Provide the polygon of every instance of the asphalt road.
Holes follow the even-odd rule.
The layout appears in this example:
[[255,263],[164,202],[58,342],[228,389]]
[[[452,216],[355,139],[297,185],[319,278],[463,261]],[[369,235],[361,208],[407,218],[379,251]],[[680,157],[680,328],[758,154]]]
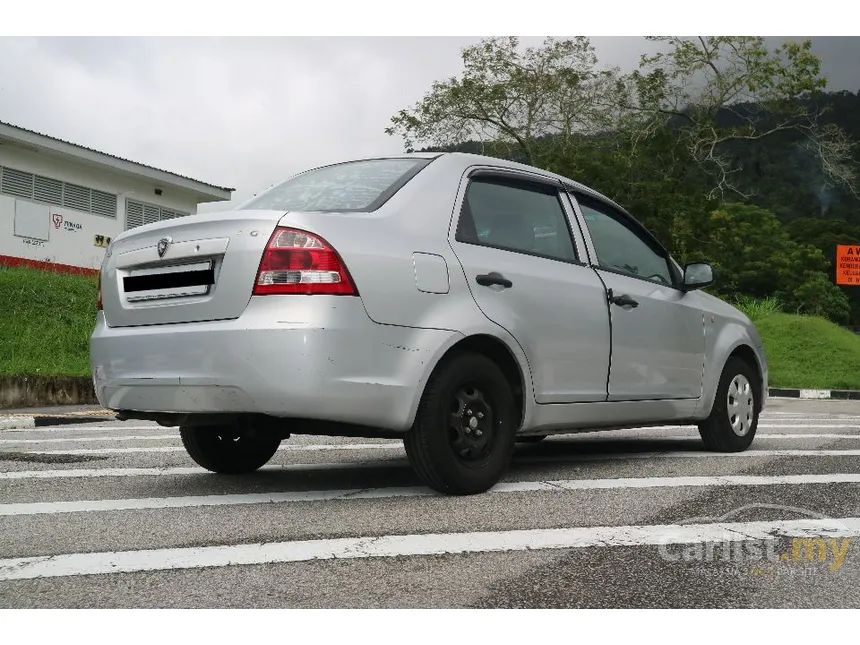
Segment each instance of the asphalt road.
[[250,476],[226,477],[205,473],[186,456],[175,430],[137,422],[92,423],[0,431],[0,607],[860,607],[860,402],[770,400],[752,449],[737,456],[704,453],[695,428],[676,427],[555,437],[538,444],[520,446],[506,479],[490,493],[466,498],[441,497],[423,488],[409,468],[400,441],[299,437],[286,441],[268,467]]

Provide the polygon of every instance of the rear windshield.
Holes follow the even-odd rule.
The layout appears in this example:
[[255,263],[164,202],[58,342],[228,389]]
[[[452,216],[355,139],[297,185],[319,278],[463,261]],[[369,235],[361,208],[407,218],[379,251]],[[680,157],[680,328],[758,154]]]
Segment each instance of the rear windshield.
[[430,161],[429,159],[378,159],[349,162],[315,169],[296,176],[272,188],[243,206],[249,209],[303,211],[348,211],[367,212],[377,209]]

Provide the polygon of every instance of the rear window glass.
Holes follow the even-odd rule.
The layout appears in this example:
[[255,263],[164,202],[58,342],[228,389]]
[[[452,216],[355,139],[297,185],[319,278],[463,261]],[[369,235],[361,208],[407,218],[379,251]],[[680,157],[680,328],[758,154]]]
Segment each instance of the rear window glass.
[[311,211],[371,211],[379,207],[430,161],[429,159],[380,159],[349,162],[315,169],[294,177],[272,188],[245,204],[242,208],[268,210]]

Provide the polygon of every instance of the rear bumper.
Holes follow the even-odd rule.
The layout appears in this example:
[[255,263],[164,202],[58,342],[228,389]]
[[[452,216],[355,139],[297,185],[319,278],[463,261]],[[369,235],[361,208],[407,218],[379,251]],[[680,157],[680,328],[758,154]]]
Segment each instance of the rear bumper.
[[344,422],[400,431],[409,429],[428,375],[442,353],[462,336],[456,332],[375,324],[367,315],[359,298],[330,296],[269,296],[252,298],[241,318],[226,321],[114,328],[108,327],[101,311],[91,339],[91,360],[95,391],[100,404],[108,409],[158,413],[255,413],[276,416]]

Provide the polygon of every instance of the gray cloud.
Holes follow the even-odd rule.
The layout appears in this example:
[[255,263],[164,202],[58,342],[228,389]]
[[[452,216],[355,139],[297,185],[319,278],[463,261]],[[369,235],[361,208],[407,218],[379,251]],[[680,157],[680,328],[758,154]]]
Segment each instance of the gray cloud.
[[[461,48],[479,39],[462,37],[398,38],[0,38],[0,120],[206,181],[236,187],[235,204],[291,174],[311,166],[349,157],[400,152],[401,142],[382,133],[392,113],[417,101],[435,80],[458,74]],[[832,89],[860,90],[860,38],[814,38]],[[602,63],[631,70],[651,45],[638,37],[603,37],[591,39]],[[523,38],[527,44],[538,44],[542,38]]]

